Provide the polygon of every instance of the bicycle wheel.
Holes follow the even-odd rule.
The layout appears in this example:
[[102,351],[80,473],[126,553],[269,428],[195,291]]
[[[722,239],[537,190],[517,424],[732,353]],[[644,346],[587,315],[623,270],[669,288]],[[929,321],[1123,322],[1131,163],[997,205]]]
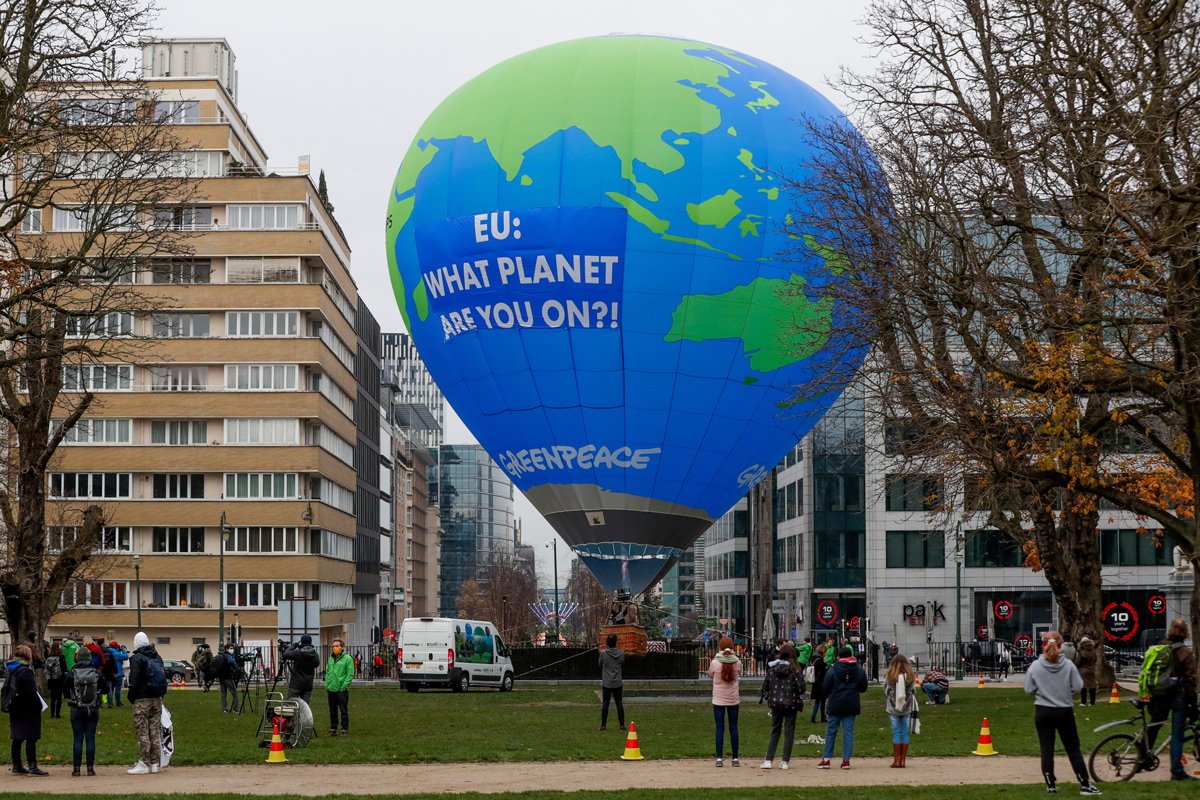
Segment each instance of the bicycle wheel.
[[1093,779],[1099,782],[1116,782],[1130,780],[1140,769],[1140,754],[1136,737],[1125,732],[1111,735],[1100,741],[1092,751],[1089,758],[1089,769]]

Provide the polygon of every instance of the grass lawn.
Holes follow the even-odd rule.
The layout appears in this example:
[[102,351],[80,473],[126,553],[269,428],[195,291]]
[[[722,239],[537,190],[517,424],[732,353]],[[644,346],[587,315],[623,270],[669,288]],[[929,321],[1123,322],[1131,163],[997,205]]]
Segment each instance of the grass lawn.
[[[459,800],[729,800],[732,796],[742,800],[779,800],[779,787],[747,787],[732,786],[718,789],[680,789],[676,790],[644,789],[563,792],[559,791],[536,791],[516,793],[461,793],[452,795]],[[918,787],[890,786],[859,787],[854,793],[868,795],[874,800],[961,800],[965,795],[977,800],[1013,800],[1014,786],[960,785],[956,786],[922,786]],[[1112,794],[1124,800],[1181,800],[1194,797],[1195,789],[1184,784],[1135,782],[1120,785],[1116,790],[1106,788],[1106,796]],[[807,787],[801,784],[788,788],[788,795],[804,799],[825,800],[831,795],[829,787]],[[361,795],[329,794],[324,800],[394,800],[395,795]],[[244,800],[245,795],[188,793],[186,797],[196,800]],[[1021,797],[1043,798],[1047,795],[1039,785],[1020,786]],[[137,800],[179,800],[180,794],[140,794]],[[404,800],[445,800],[446,794],[404,795]],[[29,794],[0,794],[0,800],[28,800]],[[840,796],[846,796],[846,791],[838,790]]]
[[[608,760],[623,753],[624,738],[612,712],[607,733],[598,733],[599,701],[593,687],[518,686],[515,692],[472,691],[464,695],[424,691],[414,695],[397,688],[352,688],[350,694],[351,735],[345,739],[324,737],[328,716],[324,690],[313,693],[313,708],[318,736],[307,748],[291,752],[288,758],[303,763],[394,763],[499,761]],[[1037,754],[1032,701],[1018,689],[955,687],[950,706],[921,706],[922,734],[913,738],[912,755],[968,756],[976,745],[982,718],[987,715],[996,751],[1009,755]],[[255,746],[260,714],[222,715],[217,692],[170,691],[165,701],[175,720],[176,751],[173,764],[258,763],[265,754]],[[636,724],[642,753],[648,758],[711,757],[713,747],[712,707],[705,699],[680,702],[631,698],[626,701],[627,717]],[[102,709],[97,741],[97,761],[102,764],[134,763],[137,751],[129,704],[116,709]],[[864,713],[857,722],[855,756],[891,755],[890,732],[881,688],[873,686],[863,698]],[[740,726],[742,758],[762,757],[769,731],[766,707],[744,695]],[[39,755],[53,763],[71,763],[71,732],[64,708],[64,719],[44,719]],[[1091,730],[1097,725],[1133,714],[1129,704],[1105,705],[1075,709],[1085,752],[1101,738]],[[812,733],[824,734],[824,725],[808,723],[808,707],[797,725],[797,758],[817,757],[817,746],[798,743]]]

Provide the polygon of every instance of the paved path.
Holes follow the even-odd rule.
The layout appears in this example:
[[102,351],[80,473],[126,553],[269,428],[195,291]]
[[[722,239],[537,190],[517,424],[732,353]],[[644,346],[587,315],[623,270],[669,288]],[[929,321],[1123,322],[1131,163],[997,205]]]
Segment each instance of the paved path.
[[[174,766],[157,775],[129,777],[123,767],[102,766],[94,778],[74,778],[62,767],[51,767],[50,778],[5,776],[5,790],[57,794],[86,792],[89,797],[143,793],[237,792],[246,795],[279,795],[284,784],[288,795],[321,796],[336,793],[401,795],[418,793],[515,792],[539,789],[579,790],[583,789],[642,788],[676,789],[721,786],[830,786],[1005,784],[1031,784],[1040,782],[1038,760],[1032,757],[938,758],[910,757],[907,770],[890,769],[890,759],[872,758],[856,760],[851,771],[825,770],[816,769],[816,760],[808,756],[793,761],[791,770],[759,770],[759,759],[748,759],[739,770],[727,766],[718,772],[711,761],[697,759],[594,762],[527,762],[403,765],[314,765],[302,763],[302,752],[286,765]],[[1135,779],[1139,782],[1168,779],[1166,767]],[[1071,774],[1064,758],[1056,767],[1061,781]]]

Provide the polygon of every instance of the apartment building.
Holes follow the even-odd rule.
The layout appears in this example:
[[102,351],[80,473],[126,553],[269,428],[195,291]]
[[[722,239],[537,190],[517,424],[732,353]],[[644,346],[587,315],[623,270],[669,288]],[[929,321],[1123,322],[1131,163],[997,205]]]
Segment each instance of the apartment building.
[[[189,256],[147,259],[127,280],[154,311],[126,314],[110,331],[141,338],[135,363],[105,363],[71,379],[96,391],[98,399],[61,447],[50,476],[50,519],[61,509],[100,501],[112,522],[103,542],[103,576],[70,586],[47,634],[54,639],[72,631],[130,642],[139,625],[168,657],[186,657],[201,640],[217,646],[221,622],[241,625],[241,639],[249,644],[274,642],[279,602],[300,596],[320,600],[322,642],[346,635],[356,618],[356,599],[379,594],[380,426],[370,411],[371,329],[350,272],[350,248],[307,172],[273,170],[238,106],[235,55],[222,39],[176,39],[146,43],[141,58],[156,114],[169,115],[175,134],[189,145],[179,161],[199,187],[186,206],[165,206],[155,212],[159,223],[189,230]],[[71,209],[47,209],[37,235],[53,238],[69,228]],[[72,535],[70,529],[51,527],[51,545]]]

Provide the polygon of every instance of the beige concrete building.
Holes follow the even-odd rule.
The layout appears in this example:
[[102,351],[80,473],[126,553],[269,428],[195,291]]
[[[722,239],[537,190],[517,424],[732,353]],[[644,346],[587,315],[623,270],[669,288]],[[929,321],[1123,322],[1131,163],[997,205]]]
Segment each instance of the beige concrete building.
[[[320,600],[322,643],[342,634],[354,620],[356,508],[355,423],[356,287],[350,273],[350,248],[306,171],[268,170],[267,157],[238,107],[233,53],[220,39],[157,42],[143,47],[143,64],[158,114],[172,115],[177,135],[194,147],[180,153],[181,168],[200,181],[194,201],[157,210],[158,222],[192,231],[188,258],[152,259],[130,279],[150,306],[170,306],[120,320],[116,334],[148,337],[134,363],[113,364],[78,377],[97,392],[98,401],[60,449],[50,477],[52,506],[67,507],[101,501],[112,520],[105,544],[106,571],[98,580],[72,586],[47,635],[56,639],[73,630],[131,643],[138,621],[166,657],[185,658],[202,639],[217,647],[222,600],[226,626],[238,621],[246,643],[274,641],[279,601],[302,596]],[[60,210],[45,211],[39,236],[64,235]],[[51,543],[71,531],[51,528]]]

